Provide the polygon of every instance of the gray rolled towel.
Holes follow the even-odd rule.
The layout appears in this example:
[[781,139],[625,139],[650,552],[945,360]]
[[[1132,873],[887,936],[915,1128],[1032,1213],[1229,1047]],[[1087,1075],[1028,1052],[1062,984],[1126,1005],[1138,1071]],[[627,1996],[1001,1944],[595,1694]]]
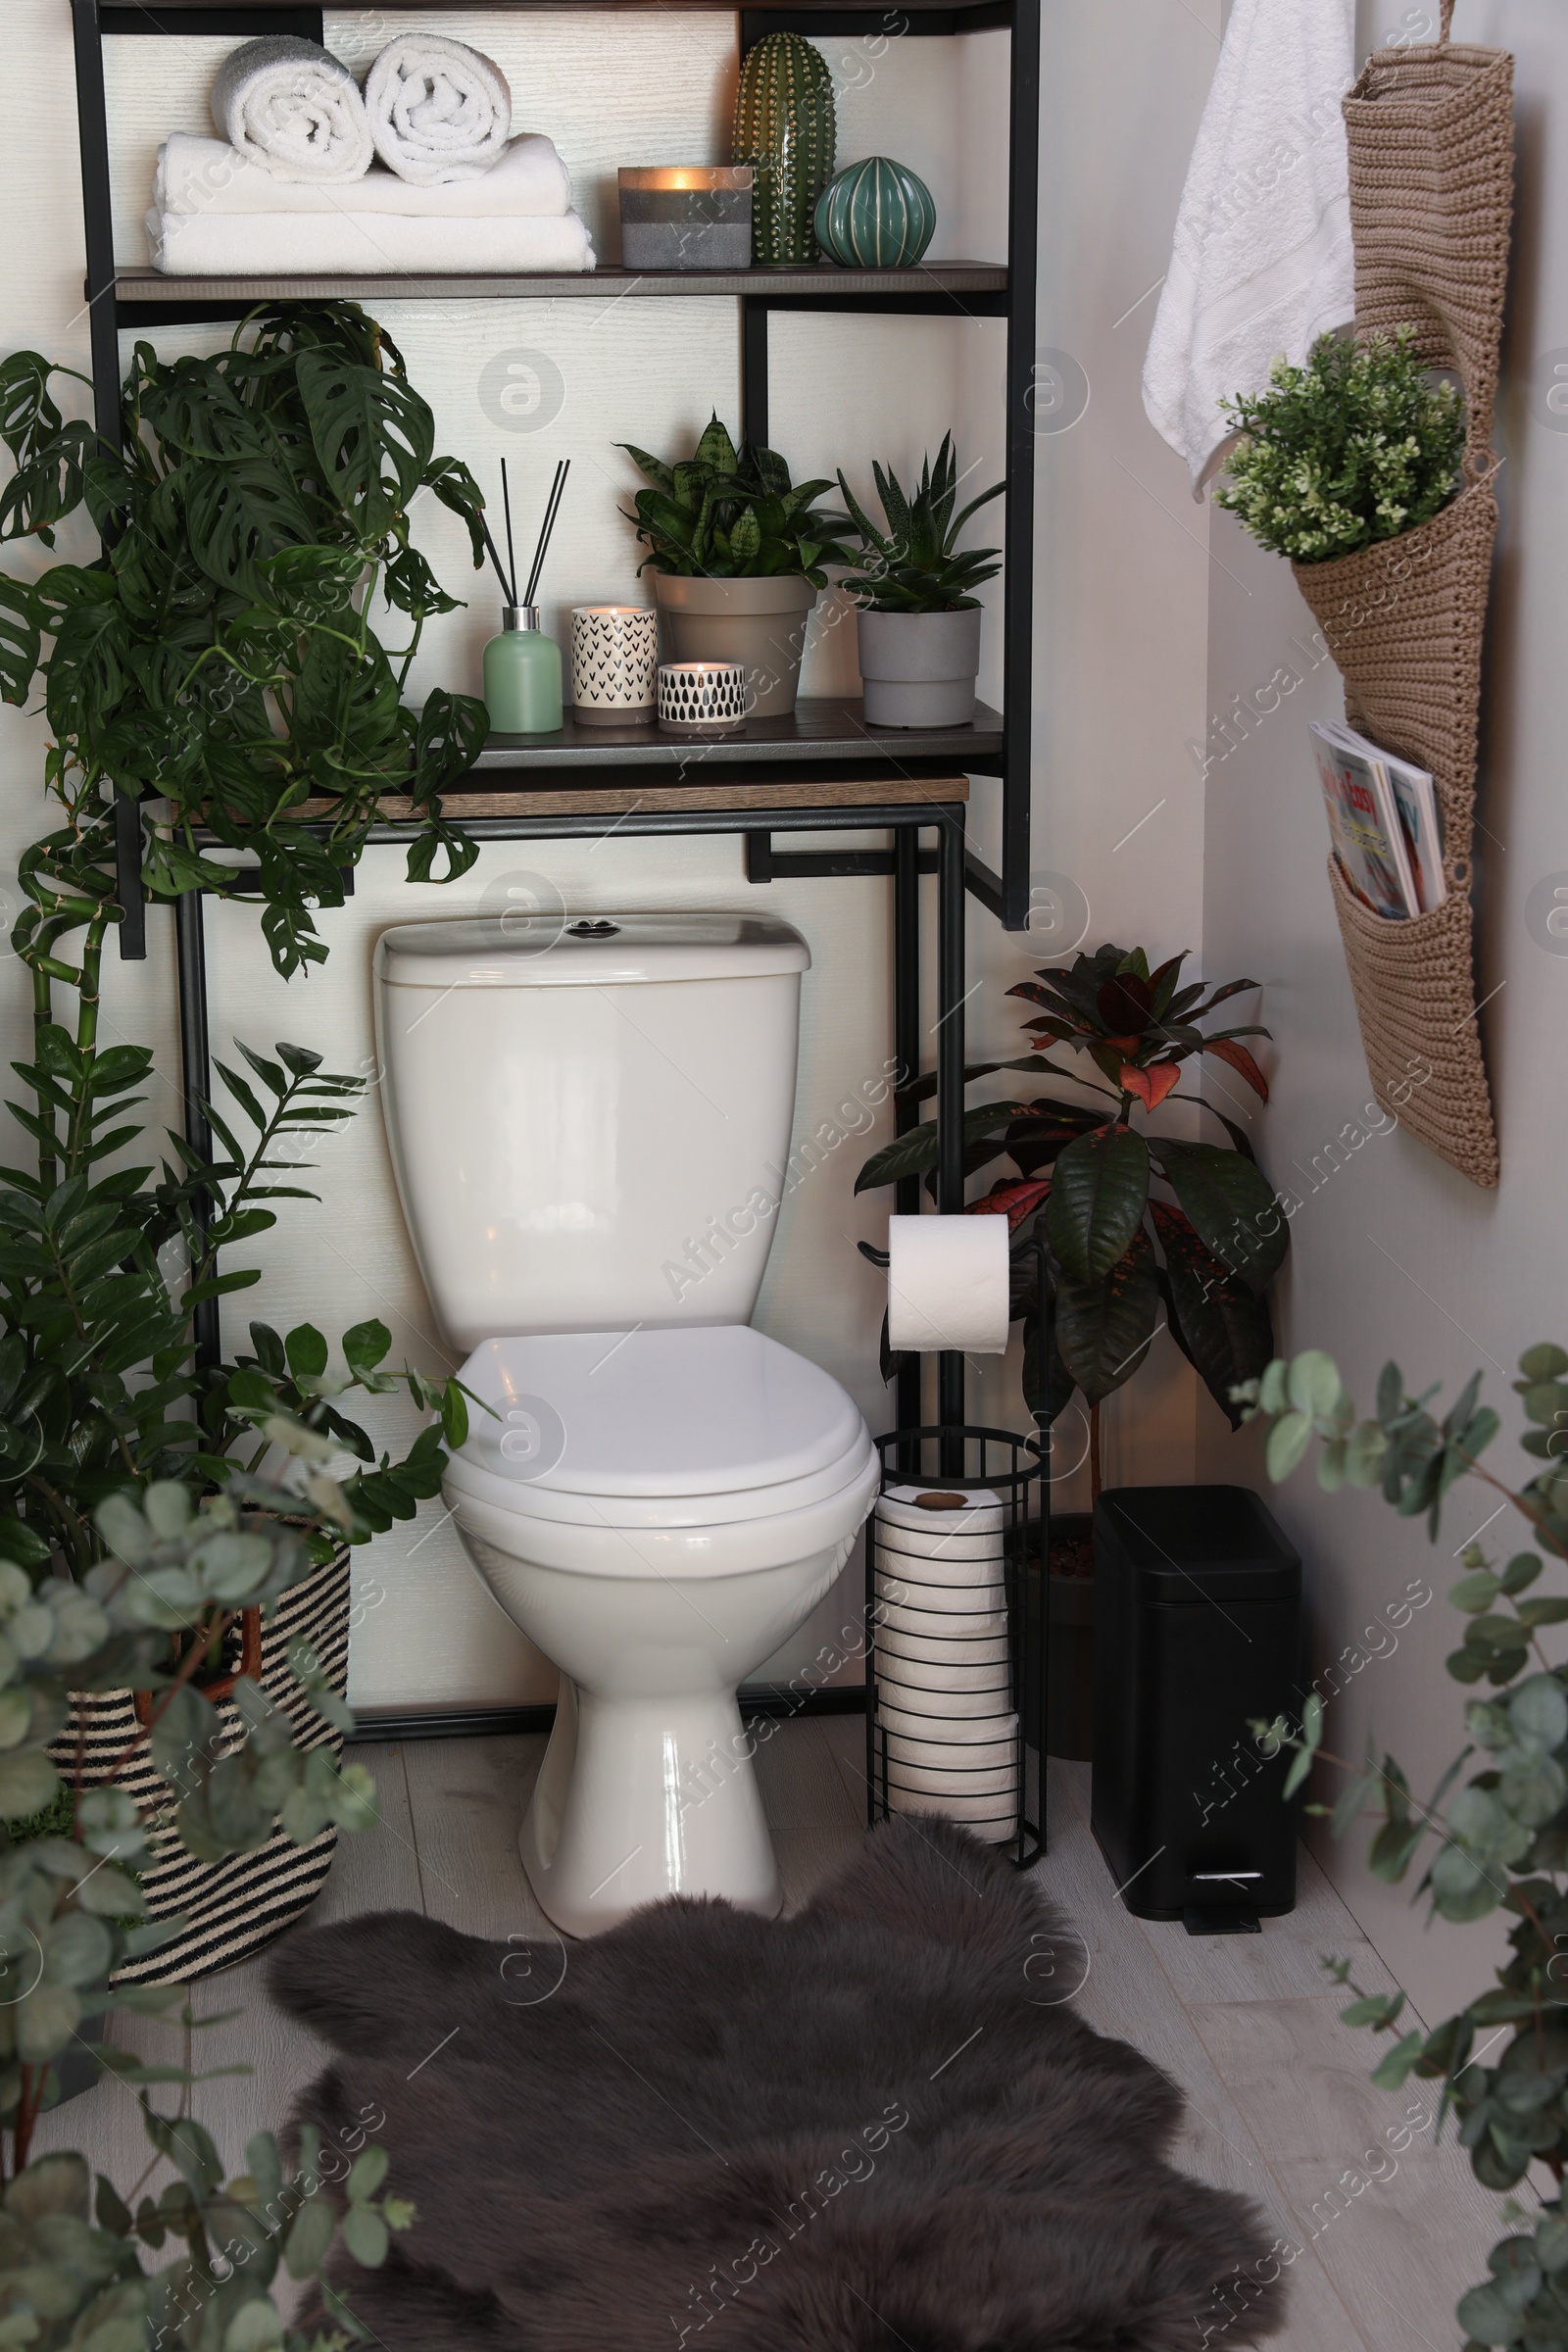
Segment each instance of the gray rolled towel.
[[291,33],[255,38],[230,54],[219,70],[212,91],[212,112],[218,131],[240,155],[285,181],[339,184],[364,177],[373,159],[374,149],[365,103],[352,73],[320,45]]

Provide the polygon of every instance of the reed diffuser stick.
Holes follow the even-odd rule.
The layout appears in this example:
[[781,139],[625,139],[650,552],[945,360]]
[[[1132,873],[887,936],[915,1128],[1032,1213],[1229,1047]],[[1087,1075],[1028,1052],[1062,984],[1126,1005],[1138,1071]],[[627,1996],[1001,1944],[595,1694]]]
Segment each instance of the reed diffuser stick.
[[525,607],[533,604],[540,575],[561,502],[570,461],[564,460],[559,462],[523,601]]
[[503,590],[504,601],[509,607],[514,603],[514,592],[513,584],[509,579],[488,524],[481,510],[480,523],[485,543]]
[[511,589],[509,601],[513,606],[516,606],[516,569],[513,536],[513,526],[510,500],[510,493],[506,459],[502,457],[501,464],[509,572]]

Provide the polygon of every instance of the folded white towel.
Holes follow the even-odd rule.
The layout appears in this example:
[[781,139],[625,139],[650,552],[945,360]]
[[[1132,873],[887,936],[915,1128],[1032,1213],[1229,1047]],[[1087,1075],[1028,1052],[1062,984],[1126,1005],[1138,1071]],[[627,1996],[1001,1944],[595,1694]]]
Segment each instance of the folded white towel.
[[1353,318],[1354,301],[1347,145],[1340,101],[1354,75],[1354,0],[1235,0],[1181,197],[1170,265],[1147,355],[1143,382],[1145,410],[1160,434],[1187,460],[1196,498],[1233,437],[1219,406],[1223,398],[1259,393],[1277,357],[1300,364],[1317,335]]
[[437,219],[336,211],[183,216],[150,210],[145,218],[152,267],[168,274],[186,276],[266,276],[574,273],[593,270],[596,261],[589,232],[579,215]]
[[374,155],[365,101],[351,72],[321,46],[297,35],[283,34],[258,37],[232,52],[219,69],[212,91],[212,115],[220,135],[247,160],[283,180],[317,184],[357,180],[367,172]]
[[342,211],[438,218],[475,218],[491,216],[564,216],[571,207],[570,177],[552,141],[542,134],[522,133],[511,140],[495,167],[479,178],[421,189],[377,166],[342,191],[283,181],[246,161],[234,148],[219,140],[175,132],[159,150],[153,204],[158,211],[181,215]]
[[365,94],[375,150],[392,172],[416,184],[428,186],[476,177],[497,163],[511,130],[512,105],[508,81],[494,62],[462,43],[442,36],[416,32],[395,37],[376,57],[367,80]]

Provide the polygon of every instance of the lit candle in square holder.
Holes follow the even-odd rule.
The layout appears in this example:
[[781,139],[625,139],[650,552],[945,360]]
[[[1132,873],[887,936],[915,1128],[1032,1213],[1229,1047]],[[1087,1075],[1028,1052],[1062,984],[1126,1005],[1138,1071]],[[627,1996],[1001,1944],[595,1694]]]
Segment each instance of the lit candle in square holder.
[[752,166],[670,165],[662,167],[620,168],[618,177],[623,268],[636,270],[746,270],[752,264],[752,214],[754,171]]

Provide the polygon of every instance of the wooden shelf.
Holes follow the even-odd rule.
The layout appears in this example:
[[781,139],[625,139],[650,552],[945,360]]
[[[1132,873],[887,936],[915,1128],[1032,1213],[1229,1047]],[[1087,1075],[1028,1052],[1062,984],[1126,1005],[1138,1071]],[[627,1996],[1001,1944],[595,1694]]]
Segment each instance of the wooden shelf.
[[[471,780],[442,795],[443,813],[456,822],[521,817],[656,816],[690,812],[717,818],[765,814],[799,816],[802,811],[863,811],[872,826],[878,811],[962,804],[969,798],[968,779],[962,775],[928,778],[860,777],[804,782],[738,783],[728,778],[707,782],[647,780],[632,786],[604,775],[570,786],[522,778],[481,789]],[[406,795],[386,795],[380,803],[382,819],[390,823],[407,822],[416,813]],[[330,814],[327,803],[306,803],[298,813],[306,821]]]
[[[226,16],[310,15],[314,0],[101,0],[105,32],[158,31],[184,16],[218,19]],[[613,13],[660,4],[662,0],[483,0],[484,5],[522,14],[565,9],[584,14]],[[885,0],[788,0],[787,10],[769,14],[843,16],[853,14],[868,16],[881,30],[889,14]],[[899,13],[916,18],[996,17],[998,0],[900,0]],[[476,0],[380,0],[390,13],[417,7],[471,14]],[[681,0],[681,6],[734,14],[736,0]]]
[[717,270],[637,272],[612,266],[575,273],[323,275],[319,276],[170,276],[146,267],[116,269],[116,305],[125,310],[329,299],[362,301],[480,299],[613,301],[623,297],[750,297],[827,308],[917,302],[963,312],[966,297],[989,296],[988,311],[1005,300],[1009,276],[1005,265],[960,260],[902,269],[850,270],[824,265]]
[[849,766],[904,781],[929,777],[934,769],[984,772],[1001,758],[1002,714],[981,704],[971,724],[955,728],[872,729],[865,725],[861,701],[802,697],[790,717],[752,720],[734,734],[709,739],[664,735],[654,725],[615,727],[577,724],[568,709],[563,729],[542,736],[492,736],[474,771],[488,780],[504,772],[562,775],[569,771],[632,768],[735,775],[748,771],[760,782],[760,770]]

